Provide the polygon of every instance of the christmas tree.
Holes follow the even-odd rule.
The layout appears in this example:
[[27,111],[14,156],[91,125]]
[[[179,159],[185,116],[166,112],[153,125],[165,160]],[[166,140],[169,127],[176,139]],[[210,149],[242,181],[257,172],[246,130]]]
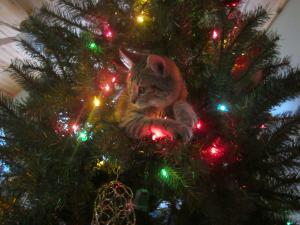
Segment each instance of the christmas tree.
[[[9,68],[13,77],[28,92],[28,97],[18,101],[0,95],[1,161],[10,170],[4,173],[2,167],[0,217],[1,224],[74,225],[98,224],[117,225],[121,224],[202,225],[229,225],[294,224],[289,218],[290,214],[300,209],[299,177],[299,126],[300,120],[299,113],[271,116],[270,110],[282,102],[296,97],[300,92],[299,70],[290,67],[288,58],[280,58],[277,44],[278,36],[260,29],[268,19],[268,14],[261,8],[246,14],[240,14],[238,7],[240,1],[206,0],[89,0],[83,1],[59,0],[51,6],[44,6],[21,24],[19,29],[23,34],[18,43],[30,57],[26,59],[16,59]],[[187,142],[155,132],[140,139],[131,138],[120,126],[116,116],[119,97],[126,86],[126,78],[131,74],[121,63],[119,53],[120,48],[132,53],[155,54],[173,59],[179,68],[188,90],[188,100],[199,118],[193,129],[193,138]]]

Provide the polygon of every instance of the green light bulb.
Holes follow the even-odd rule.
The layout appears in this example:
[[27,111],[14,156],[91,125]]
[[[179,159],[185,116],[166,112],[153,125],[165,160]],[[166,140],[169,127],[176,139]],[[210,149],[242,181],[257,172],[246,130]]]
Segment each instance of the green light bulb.
[[87,44],[87,48],[94,53],[103,53],[103,49],[98,45],[97,44],[95,41],[91,41]]
[[88,47],[89,49],[94,51],[97,50],[97,44],[94,42],[90,42],[88,45]]
[[88,140],[88,135],[86,130],[83,130],[79,132],[78,137],[79,141],[84,142]]
[[291,221],[287,221],[286,225],[292,225],[292,222]]
[[160,172],[161,177],[165,179],[167,179],[169,177],[169,173],[166,168],[162,168]]

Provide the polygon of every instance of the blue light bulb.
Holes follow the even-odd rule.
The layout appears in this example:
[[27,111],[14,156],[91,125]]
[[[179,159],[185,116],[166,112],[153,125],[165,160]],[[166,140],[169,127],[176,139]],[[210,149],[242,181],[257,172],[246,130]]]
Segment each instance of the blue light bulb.
[[229,111],[228,107],[224,104],[218,104],[217,106],[217,110],[223,112],[228,112]]

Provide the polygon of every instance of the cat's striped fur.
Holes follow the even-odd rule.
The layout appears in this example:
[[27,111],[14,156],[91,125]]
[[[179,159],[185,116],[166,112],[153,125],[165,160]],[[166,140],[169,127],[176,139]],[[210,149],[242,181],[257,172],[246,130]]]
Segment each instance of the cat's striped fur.
[[184,141],[188,141],[192,136],[192,128],[197,121],[197,117],[191,106],[186,102],[187,90],[178,68],[174,62],[168,58],[155,55],[140,55],[124,50],[120,50],[121,58],[125,65],[129,68],[130,72],[127,81],[127,86],[119,100],[119,106],[117,110],[120,120],[121,127],[124,127],[128,135],[134,138],[141,138],[153,134],[156,128],[163,132],[167,135],[180,138]]

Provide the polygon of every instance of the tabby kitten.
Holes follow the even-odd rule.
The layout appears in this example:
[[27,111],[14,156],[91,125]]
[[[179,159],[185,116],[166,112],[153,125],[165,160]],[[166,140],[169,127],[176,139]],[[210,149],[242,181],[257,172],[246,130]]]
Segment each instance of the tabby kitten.
[[[124,65],[130,70],[127,80],[127,86],[124,90],[119,100],[119,109],[117,109],[120,120],[120,124],[126,131],[130,137],[138,139],[156,133],[158,130],[162,136],[168,136],[182,139],[185,142],[191,139],[192,135],[192,129],[197,120],[197,117],[191,106],[186,102],[187,92],[186,87],[179,70],[175,63],[168,58],[156,55],[146,55],[130,52],[124,49],[120,49],[120,57]],[[165,116],[170,116],[175,119],[166,118]]]

